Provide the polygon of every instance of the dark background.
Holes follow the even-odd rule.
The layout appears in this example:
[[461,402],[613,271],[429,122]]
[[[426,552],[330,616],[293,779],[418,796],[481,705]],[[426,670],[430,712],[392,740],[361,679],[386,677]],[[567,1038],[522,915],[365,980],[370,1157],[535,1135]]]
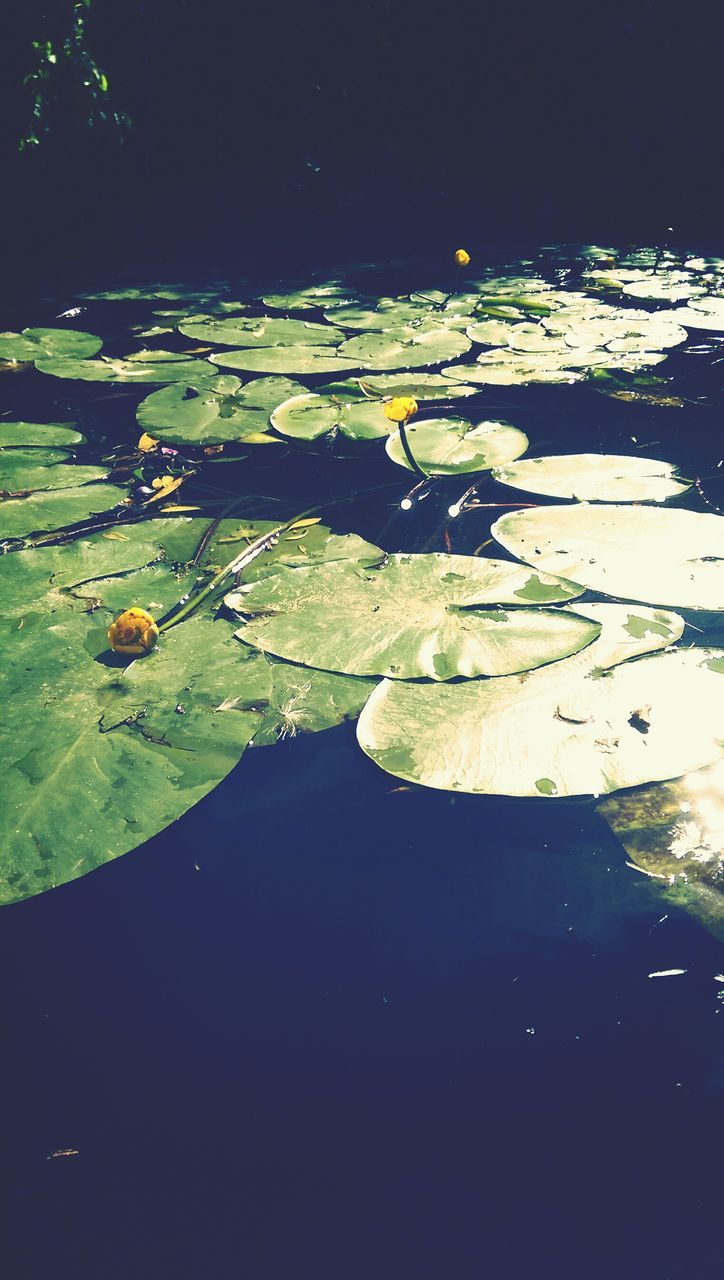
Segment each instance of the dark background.
[[135,126],[121,146],[112,131],[89,130],[73,94],[51,114],[52,131],[40,147],[18,154],[17,139],[27,130],[32,103],[21,82],[32,61],[30,42],[66,25],[71,0],[6,0],[1,47],[4,278],[28,280],[58,268],[108,271],[169,262],[216,262],[244,270],[268,261],[285,272],[308,263],[333,263],[498,241],[603,240],[657,242],[670,224],[680,241],[714,241],[720,236],[721,90],[724,8],[712,0],[550,3],[411,3],[407,0],[263,0],[95,0],[88,18],[88,46],[109,77],[113,104],[126,110]]

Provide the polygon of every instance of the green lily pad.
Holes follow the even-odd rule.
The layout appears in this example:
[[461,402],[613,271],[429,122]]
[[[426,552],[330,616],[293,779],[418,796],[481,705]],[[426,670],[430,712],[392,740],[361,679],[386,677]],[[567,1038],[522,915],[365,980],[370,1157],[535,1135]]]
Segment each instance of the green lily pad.
[[352,439],[368,440],[387,436],[389,424],[380,401],[361,398],[346,401],[335,395],[304,394],[292,396],[273,411],[270,424],[283,435],[298,439],[312,440],[331,433],[340,433]]
[[579,595],[579,587],[550,576],[542,577],[505,562],[451,555],[392,555],[378,568],[365,569],[348,561],[304,570],[282,571],[250,587],[243,586],[226,597],[227,606],[250,618],[237,634],[245,642],[291,662],[352,675],[389,675],[403,680],[424,677],[434,680],[527,670],[579,650],[598,634],[598,625],[560,611],[524,608],[534,583],[550,589],[550,599],[567,600]]
[[724,759],[672,781],[658,782],[608,797],[598,805],[598,811],[623,846],[632,864],[654,879],[658,891],[666,901],[691,913],[720,940],[724,942]]
[[355,291],[339,281],[330,281],[323,284],[310,285],[295,291],[283,293],[265,293],[262,299],[265,306],[284,311],[300,311],[315,310],[329,306],[343,306],[354,303],[357,295]]
[[62,424],[58,423],[38,424],[34,423],[2,421],[0,425],[0,447],[47,447],[52,446],[71,447],[85,442],[85,437],[74,429],[73,424]]
[[[3,689],[7,706],[0,732],[3,740],[5,820],[0,838],[0,902],[26,898],[76,878],[139,845],[171,823],[210,791],[235,766],[259,724],[271,691],[270,666],[250,649],[243,661],[229,624],[201,615],[170,631],[148,657],[115,670],[95,660],[107,648],[105,633],[96,616],[69,610],[55,617],[50,630],[37,626],[5,637]],[[217,710],[231,689],[244,703],[233,714],[223,715]],[[103,624],[112,617],[103,610]]]
[[681,510],[617,505],[579,505],[549,506],[507,513],[492,526],[491,533],[506,550],[527,563],[550,572],[557,571],[605,595],[682,608],[724,610],[724,517]]
[[270,660],[272,687],[269,703],[260,727],[254,734],[253,746],[267,745],[305,733],[319,732],[348,720],[356,719],[377,682],[373,679],[343,675]]
[[527,459],[496,469],[493,473],[496,480],[513,488],[559,498],[573,498],[583,501],[608,502],[661,502],[685,492],[691,484],[677,479],[676,467],[666,462],[635,456],[588,454],[571,454]]
[[271,413],[282,402],[304,390],[301,384],[282,377],[257,378],[243,386],[234,375],[220,375],[198,385],[177,383],[153,392],[137,407],[137,419],[140,426],[152,436],[172,444],[208,445],[245,440],[267,431]]
[[271,347],[215,352],[212,359],[220,367],[260,373],[279,374],[312,375],[332,373],[342,375],[359,366],[356,362],[336,354],[339,348],[306,345],[273,346]]
[[64,451],[38,448],[15,449],[0,449],[0,492],[17,493],[34,490],[58,490],[83,485],[89,482],[106,479],[108,469],[97,466],[80,466],[72,462],[68,465],[60,465],[68,462],[72,455]]
[[[502,422],[482,422],[473,426],[465,418],[431,419],[410,423],[405,430],[413,454],[422,469],[429,475],[448,475],[486,470],[520,456],[528,446],[528,439],[522,431]],[[398,430],[388,438],[386,450],[389,457],[400,465],[412,469],[403,448]]]
[[452,329],[442,327],[430,328],[400,328],[388,330],[382,334],[370,333],[343,342],[339,349],[340,359],[353,359],[355,367],[379,370],[395,370],[429,366],[456,359],[470,348],[470,339]]
[[466,383],[463,379],[453,380],[439,373],[407,373],[366,374],[360,381],[371,392],[383,396],[398,396],[411,395],[419,401],[449,400],[479,394],[479,387]]
[[[601,637],[576,656],[522,676],[433,687],[385,680],[369,699],[357,728],[361,747],[385,770],[409,781],[444,790],[522,796],[600,795],[658,779],[673,777],[717,760],[723,752],[724,680],[722,650],[690,649],[654,653],[676,641],[683,629],[683,620],[658,610],[592,604],[575,606],[576,612],[600,623]],[[681,708],[696,707],[697,715],[682,716]]]
[[125,489],[109,484],[101,483],[34,493],[24,498],[8,498],[0,500],[0,540],[24,537],[32,533],[57,530],[113,508],[126,498],[127,494]]
[[65,379],[117,383],[168,383],[185,380],[190,384],[211,379],[218,372],[211,363],[178,353],[152,352],[141,352],[123,359],[105,357],[99,360],[65,359],[42,359],[36,361],[36,368],[41,372]]
[[187,320],[178,325],[180,333],[213,345],[225,345],[236,348],[262,348],[278,346],[311,346],[338,345],[344,336],[341,331],[330,326],[302,320],[264,317],[237,317],[221,319],[210,319],[198,322]]
[[42,358],[55,358],[82,359],[93,356],[102,348],[102,340],[95,335],[81,331],[58,328],[27,328],[20,334],[6,332],[0,334],[0,360],[27,362],[36,361]]
[[455,321],[456,316],[445,312],[436,304],[435,299],[428,299],[416,294],[414,298],[381,298],[374,307],[354,306],[336,307],[325,311],[325,318],[331,323],[343,329],[384,332],[403,328],[408,325],[432,320],[438,327],[448,320]]

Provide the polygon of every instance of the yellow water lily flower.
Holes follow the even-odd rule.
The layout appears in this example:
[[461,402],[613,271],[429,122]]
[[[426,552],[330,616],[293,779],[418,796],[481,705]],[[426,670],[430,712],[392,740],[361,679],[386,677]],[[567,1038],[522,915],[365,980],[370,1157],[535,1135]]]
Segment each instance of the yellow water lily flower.
[[138,450],[142,452],[149,452],[155,449],[159,443],[157,439],[151,437],[148,433],[144,432],[139,439],[137,446]]
[[400,396],[391,398],[384,403],[384,411],[386,416],[390,421],[399,423],[406,422],[418,412],[418,405],[415,399],[410,396]]
[[137,656],[150,652],[158,642],[159,630],[152,616],[142,608],[133,607],[124,611],[108,628],[108,639],[113,650],[118,653]]
[[457,249],[454,254],[454,260],[459,267],[466,267],[471,261],[469,253],[464,249]]

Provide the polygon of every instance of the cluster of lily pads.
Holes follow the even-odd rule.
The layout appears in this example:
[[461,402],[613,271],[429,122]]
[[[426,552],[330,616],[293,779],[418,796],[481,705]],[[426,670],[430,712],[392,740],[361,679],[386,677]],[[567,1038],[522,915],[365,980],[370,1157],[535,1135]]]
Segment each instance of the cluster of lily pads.
[[[530,444],[521,428],[480,412],[449,413],[449,405],[478,398],[487,384],[567,383],[603,377],[627,387],[696,329],[722,332],[724,264],[718,260],[685,260],[657,252],[609,261],[608,251],[590,249],[578,289],[523,268],[398,297],[379,297],[336,280],[234,301],[221,284],[197,291],[160,285],[95,298],[169,303],[143,335],[174,338],[179,350],[144,348],[121,357],[101,354],[101,338],[64,327],[0,335],[0,360],[22,362],[62,379],[158,385],[137,405],[139,478],[150,455],[162,473],[179,449],[202,468],[208,451],[285,443],[292,449],[344,436],[351,448],[385,440],[387,458],[409,469],[408,451],[383,408],[389,396],[414,396],[421,410],[405,431],[417,465],[428,478],[489,472],[508,499],[521,492],[542,500],[500,517],[489,530],[500,550],[477,556],[436,553],[390,555],[353,533],[335,534],[314,515],[275,525],[250,513],[211,521],[174,506],[185,471],[143,486],[143,501],[113,467],[78,461],[85,440],[72,423],[0,423],[0,611],[6,818],[0,841],[0,900],[12,901],[65,882],[135,847],[179,817],[225,777],[249,747],[358,718],[358,742],[368,756],[396,778],[443,790],[526,797],[600,796],[716,766],[724,750],[724,650],[692,643],[678,610],[724,610],[724,519],[663,504],[685,496],[691,484],[669,461],[610,454],[523,457]],[[109,650],[107,632],[117,614],[133,604],[168,623],[151,654],[131,661]],[[174,610],[216,581],[224,563],[249,548],[241,571],[199,609]]]

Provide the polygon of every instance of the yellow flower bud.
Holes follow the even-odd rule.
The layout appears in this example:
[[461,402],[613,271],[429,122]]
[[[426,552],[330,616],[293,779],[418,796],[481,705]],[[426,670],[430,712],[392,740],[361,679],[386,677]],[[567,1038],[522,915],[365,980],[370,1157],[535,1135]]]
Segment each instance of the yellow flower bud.
[[397,422],[406,422],[418,412],[418,405],[415,399],[410,396],[391,397],[384,404],[384,411],[386,416],[390,421]]
[[454,254],[455,263],[460,267],[464,267],[470,264],[470,254],[464,249],[457,249]]
[[140,607],[133,607],[124,611],[108,628],[108,638],[112,649],[118,653],[137,656],[150,652],[156,644],[159,637],[159,630],[152,616]]

